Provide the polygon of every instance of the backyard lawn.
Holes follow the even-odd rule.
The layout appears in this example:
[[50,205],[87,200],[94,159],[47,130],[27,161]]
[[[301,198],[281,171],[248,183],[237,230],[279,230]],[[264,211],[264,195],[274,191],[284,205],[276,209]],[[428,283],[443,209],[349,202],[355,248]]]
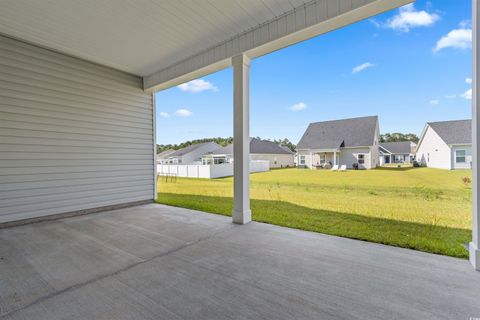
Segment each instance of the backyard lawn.
[[[458,257],[467,258],[468,254],[464,246],[471,240],[471,171],[462,170],[452,171],[423,168],[383,168],[372,170],[337,172],[302,169],[281,169],[251,175],[251,205],[253,220],[278,225],[408,248]],[[188,208],[230,216],[233,206],[233,177],[217,179],[199,179],[179,178],[174,182],[159,178],[158,183],[158,203]]]

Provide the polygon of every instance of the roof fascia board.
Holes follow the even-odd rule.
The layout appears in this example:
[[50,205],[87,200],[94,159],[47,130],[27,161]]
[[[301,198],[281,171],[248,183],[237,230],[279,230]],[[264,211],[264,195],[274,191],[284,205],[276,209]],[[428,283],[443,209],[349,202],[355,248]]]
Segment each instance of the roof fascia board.
[[[429,123],[425,123],[427,124],[425,125],[420,136],[420,138],[417,144],[417,150],[418,150],[420,146],[423,141],[425,135],[428,128],[429,127],[430,127]],[[434,129],[432,128],[431,128],[432,130]],[[443,142],[443,139],[442,140]]]

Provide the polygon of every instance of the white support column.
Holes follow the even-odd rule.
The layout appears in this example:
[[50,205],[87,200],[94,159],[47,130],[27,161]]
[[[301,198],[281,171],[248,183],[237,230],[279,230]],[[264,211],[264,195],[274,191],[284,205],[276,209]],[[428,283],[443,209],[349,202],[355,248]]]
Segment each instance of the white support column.
[[314,153],[310,152],[310,169],[313,169],[313,154]]
[[233,222],[239,224],[245,224],[251,221],[250,198],[250,183],[249,179],[250,163],[250,152],[249,148],[250,144],[249,129],[249,77],[250,59],[243,53],[232,58],[232,63],[234,70],[234,142],[234,207],[232,215]]
[[153,149],[153,181],[154,185],[153,192],[154,192],[153,197],[154,200],[157,200],[158,194],[158,189],[157,191],[158,185],[158,173],[157,154],[156,133],[156,98],[155,93],[156,92],[152,93],[152,115],[153,123],[152,121]]
[[335,150],[334,152],[333,165],[336,165],[337,159],[337,154]]
[[472,3],[473,10],[472,15],[473,46],[473,52],[472,97],[472,224],[472,241],[469,245],[470,261],[476,270],[480,271],[480,206],[479,202],[480,198],[480,174],[479,170],[480,148],[480,112],[476,109],[479,104],[479,80],[480,54],[480,44],[478,31],[480,15],[479,0],[473,0]]

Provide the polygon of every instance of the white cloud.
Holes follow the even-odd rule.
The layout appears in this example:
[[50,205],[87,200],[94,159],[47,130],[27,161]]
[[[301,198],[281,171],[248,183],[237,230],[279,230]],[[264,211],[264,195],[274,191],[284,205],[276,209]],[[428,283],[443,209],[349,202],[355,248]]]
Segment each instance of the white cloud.
[[461,95],[462,98],[470,100],[472,99],[472,89],[470,89],[466,91],[462,94]]
[[451,47],[451,48],[466,49],[471,48],[472,42],[472,29],[460,28],[462,29],[454,29],[437,41],[436,45],[432,51],[437,52],[443,49]]
[[438,105],[440,101],[438,100],[431,100],[429,103],[432,105]]
[[307,106],[304,102],[301,102],[294,104],[288,108],[289,110],[294,111],[299,111],[303,110],[307,108]]
[[465,81],[467,84],[471,84],[472,83],[472,79],[470,78],[466,78]]
[[448,99],[453,99],[457,97],[457,95],[456,94],[452,94],[450,95],[446,95],[445,98]]
[[366,69],[377,66],[373,63],[367,62],[353,68],[352,70],[352,74],[355,74],[365,70]]
[[188,117],[192,115],[193,113],[190,111],[186,109],[178,109],[175,113],[175,115],[182,117]]
[[178,85],[178,88],[183,91],[192,93],[196,93],[204,91],[208,91],[217,92],[218,88],[211,83],[202,79],[197,79],[185,83],[183,84]]
[[472,24],[471,26],[471,21],[469,20],[464,20],[460,22],[459,25],[462,28],[470,28],[471,30]]
[[161,112],[159,113],[160,117],[164,118],[168,118],[169,116],[170,115],[166,112]]
[[439,20],[440,20],[440,16],[438,14],[432,13],[422,10],[420,11],[416,10],[413,4],[409,4],[404,6],[399,9],[399,13],[388,20],[385,25],[388,28],[404,32],[409,32],[412,28],[419,27],[424,27],[432,25]]

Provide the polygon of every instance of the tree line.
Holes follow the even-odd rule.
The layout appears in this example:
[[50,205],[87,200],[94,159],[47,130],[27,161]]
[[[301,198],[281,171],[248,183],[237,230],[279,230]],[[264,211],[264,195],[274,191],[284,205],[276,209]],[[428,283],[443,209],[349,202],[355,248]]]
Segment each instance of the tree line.
[[420,140],[416,134],[410,133],[402,134],[404,133],[386,133],[380,135],[380,142],[394,142],[411,141],[416,143]]
[[[170,149],[176,150],[184,148],[194,144],[209,142],[214,142],[218,144],[223,147],[233,142],[233,137],[216,137],[212,138],[207,138],[191,140],[177,144],[157,144],[157,154]],[[410,133],[402,134],[404,133],[386,133],[380,135],[380,142],[392,142],[411,141],[417,143],[419,139],[417,135]],[[281,139],[262,139],[259,137],[255,137],[258,139],[271,141],[277,144],[284,146],[288,148],[292,151],[296,151],[296,145],[287,138]]]
[[[178,150],[189,146],[195,144],[203,143],[208,142],[214,142],[218,144],[223,147],[233,143],[233,137],[225,137],[227,138],[219,137],[212,138],[207,138],[191,140],[187,141],[177,144],[157,144],[157,154],[170,149],[174,150]],[[296,145],[292,143],[289,139],[285,138],[286,139],[273,139],[275,140],[267,139],[262,139],[259,137],[255,137],[258,139],[271,141],[277,144],[284,146],[288,148],[292,151],[295,151]]]

